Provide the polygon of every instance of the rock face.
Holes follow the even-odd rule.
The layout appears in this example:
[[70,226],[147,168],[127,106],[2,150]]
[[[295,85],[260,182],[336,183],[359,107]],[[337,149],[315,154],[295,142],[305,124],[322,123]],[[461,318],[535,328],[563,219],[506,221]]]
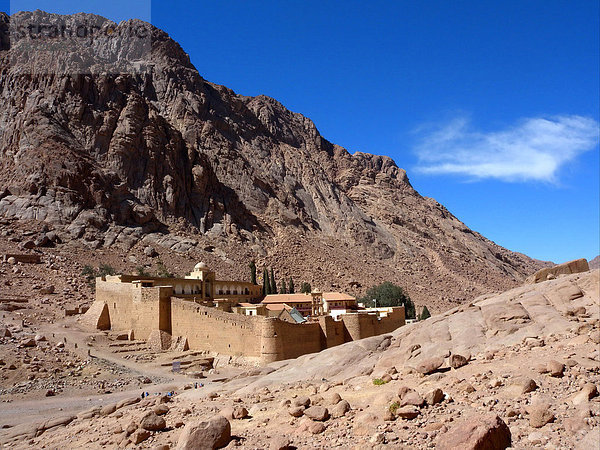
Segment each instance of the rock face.
[[[0,23],[6,28],[9,20],[40,23],[59,21],[73,26],[83,20],[104,28],[148,27],[151,35],[151,50],[138,54],[135,45],[120,35],[118,42],[97,39],[90,45],[77,43],[74,53],[65,56],[64,66],[42,53],[19,59],[26,43],[17,42],[8,50],[7,40],[0,48],[0,96],[3,105],[0,116],[0,216],[50,223],[64,239],[80,238],[94,248],[118,245],[128,248],[150,233],[158,233],[150,244],[184,252],[193,245],[175,243],[159,233],[178,232],[208,237],[213,242],[234,243],[244,258],[262,256],[276,262],[280,271],[320,283],[337,279],[342,289],[389,280],[405,285],[414,300],[432,302],[443,289],[449,298],[468,299],[491,289],[512,287],[543,264],[502,248],[467,227],[440,204],[415,192],[403,170],[390,158],[357,152],[353,154],[323,138],[312,121],[265,96],[246,97],[204,80],[190,62],[188,55],[164,32],[134,19],[118,25],[95,15],[52,16],[39,11],[9,17],[1,12]],[[104,55],[95,71],[80,66],[95,55]],[[347,265],[358,253],[364,261],[359,268]],[[239,264],[240,276],[247,263]]]
[[477,416],[471,417],[463,421],[447,432],[439,437],[436,448],[442,450],[458,449],[467,450],[503,450],[511,445],[511,433],[507,425],[497,416],[492,415],[490,416]]
[[527,278],[525,282],[532,283],[536,283],[557,277],[559,275],[571,274],[585,272],[591,270],[586,259],[582,258],[564,263],[556,266],[542,269]]

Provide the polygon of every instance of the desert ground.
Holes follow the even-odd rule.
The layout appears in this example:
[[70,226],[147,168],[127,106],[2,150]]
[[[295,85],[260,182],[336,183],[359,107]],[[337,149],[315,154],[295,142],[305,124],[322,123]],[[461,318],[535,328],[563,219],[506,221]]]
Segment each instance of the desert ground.
[[[65,310],[88,304],[93,299],[89,286],[77,274],[80,264],[65,257],[54,256],[39,264],[1,263],[0,268],[3,278],[0,329],[0,444],[5,448],[71,448],[347,448],[596,448],[600,439],[600,333],[599,270],[567,275],[536,284],[526,284],[501,294],[489,294],[421,322],[406,325],[389,334],[361,340],[313,354],[261,367],[249,360],[194,351],[153,353],[144,341],[129,340],[127,334],[93,330],[84,327],[81,314],[65,315]],[[181,361],[181,372],[172,372],[172,361]]]

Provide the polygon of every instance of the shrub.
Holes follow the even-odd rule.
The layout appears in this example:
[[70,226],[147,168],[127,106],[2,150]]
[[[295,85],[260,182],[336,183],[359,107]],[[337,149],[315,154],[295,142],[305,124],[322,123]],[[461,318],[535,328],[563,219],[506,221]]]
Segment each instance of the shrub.
[[373,384],[377,386],[387,384],[385,383],[387,382],[380,378],[377,378],[373,379]]
[[398,402],[393,402],[389,407],[389,411],[393,414],[394,414],[395,416],[396,412],[400,406],[400,403]]

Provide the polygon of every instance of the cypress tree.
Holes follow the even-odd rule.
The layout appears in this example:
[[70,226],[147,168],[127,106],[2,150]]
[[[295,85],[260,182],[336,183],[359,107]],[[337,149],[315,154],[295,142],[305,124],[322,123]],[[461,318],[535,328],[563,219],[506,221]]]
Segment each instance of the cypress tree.
[[265,296],[270,294],[270,286],[268,272],[265,266],[263,274],[263,295],[265,295]]
[[295,289],[293,279],[294,278],[290,277],[289,282],[289,289],[288,289],[290,294],[294,294],[295,293]]
[[282,280],[281,283],[281,285],[279,293],[282,294],[287,294],[287,290],[285,280]]
[[428,306],[424,306],[423,308],[420,316],[420,320],[424,320],[430,317],[431,317],[431,315],[427,307]]
[[271,268],[270,281],[271,285],[270,292],[273,294],[277,294],[278,290],[277,289],[277,284],[274,275],[273,268]]
[[251,282],[254,286],[255,285],[257,284],[256,279],[256,265],[254,261],[251,261],[249,265],[249,267],[251,271]]

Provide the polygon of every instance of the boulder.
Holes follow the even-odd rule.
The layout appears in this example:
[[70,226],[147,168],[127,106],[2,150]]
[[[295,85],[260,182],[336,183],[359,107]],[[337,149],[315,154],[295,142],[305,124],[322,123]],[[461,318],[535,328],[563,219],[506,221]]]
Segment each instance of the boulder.
[[450,366],[455,369],[457,369],[464,366],[468,363],[469,359],[466,357],[459,354],[452,354],[450,357]]
[[551,422],[556,418],[551,410],[551,406],[549,402],[543,401],[539,401],[526,408],[529,415],[529,420],[530,426],[535,428],[539,428],[550,422]]
[[444,359],[440,357],[433,358],[429,358],[422,361],[415,367],[416,371],[422,374],[429,374],[434,372],[440,368],[444,364]]
[[162,430],[166,427],[166,423],[165,418],[158,416],[153,410],[145,415],[142,419],[140,423],[140,427],[146,430],[151,431],[158,431]]
[[553,267],[541,269],[526,279],[526,283],[534,284],[548,280],[562,274],[571,274],[585,272],[590,270],[586,259],[582,258],[577,260],[570,261]]
[[45,295],[53,294],[55,291],[55,287],[52,285],[48,285],[48,286],[41,288],[39,291],[40,294]]
[[351,408],[350,405],[346,400],[342,400],[334,406],[331,410],[331,414],[333,418],[343,417],[346,413],[350,411]]
[[217,415],[209,420],[203,421],[198,421],[187,424],[183,430],[178,440],[176,450],[210,450],[227,446],[231,439],[231,426],[229,421],[223,416]]
[[410,420],[415,418],[420,414],[420,410],[415,406],[411,405],[407,405],[396,409],[395,414],[397,417]]
[[306,407],[310,406],[311,402],[310,398],[308,397],[297,397],[292,401],[292,405],[296,407]]
[[132,442],[136,445],[144,441],[150,437],[151,435],[150,431],[143,429],[137,429],[131,436],[130,438]]
[[248,411],[245,407],[241,406],[237,406],[233,408],[233,411],[232,415],[233,419],[243,419],[247,417],[248,417]]
[[295,406],[297,407],[292,407],[288,409],[289,414],[294,417],[301,417],[304,413],[304,407],[300,406]]
[[290,440],[288,437],[284,436],[279,436],[271,438],[269,445],[269,450],[288,450],[291,448],[290,445]]
[[562,377],[565,367],[565,365],[555,360],[548,361],[547,368],[550,376],[555,377]]
[[162,403],[158,405],[156,405],[153,409],[154,413],[159,416],[167,414],[169,412],[169,408],[166,404]]
[[522,395],[533,391],[537,389],[537,384],[534,380],[527,378],[519,378],[514,381],[512,385],[507,388],[508,392],[514,397],[518,397]]
[[330,394],[326,396],[325,400],[327,405],[335,405],[342,401],[342,399],[339,393],[333,392],[335,393],[330,393]]
[[415,406],[420,407],[424,405],[425,401],[421,395],[417,392],[411,390],[403,395],[401,398],[400,406],[412,405]]
[[443,401],[444,397],[444,394],[442,390],[438,388],[435,388],[427,393],[424,398],[425,402],[429,405],[434,405]]
[[598,391],[596,385],[591,383],[586,383],[583,387],[580,392],[573,397],[572,402],[575,405],[580,405],[586,403],[591,399],[598,395]]
[[452,450],[456,449],[467,450],[503,450],[511,446],[512,439],[510,430],[504,421],[496,415],[487,415],[485,416],[472,416],[461,421],[445,433],[440,435],[437,440],[436,449],[441,450]]
[[314,420],[319,421],[326,421],[329,417],[329,412],[327,408],[320,406],[313,406],[304,410],[304,415]]

